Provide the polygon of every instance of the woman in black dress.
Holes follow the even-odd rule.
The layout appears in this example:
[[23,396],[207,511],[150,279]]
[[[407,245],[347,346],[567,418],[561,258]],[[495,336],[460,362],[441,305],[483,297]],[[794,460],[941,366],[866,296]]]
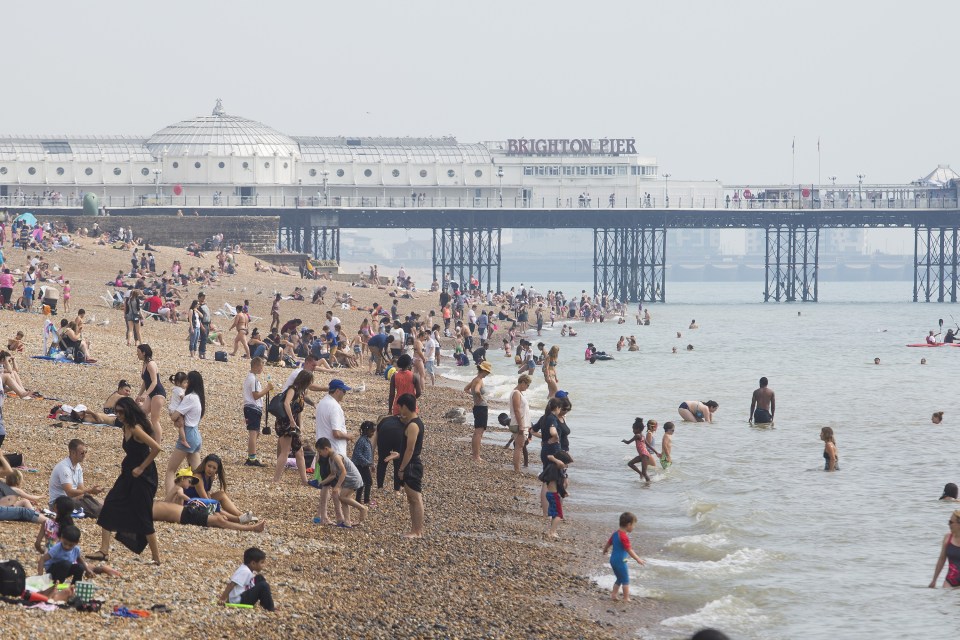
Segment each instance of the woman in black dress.
[[110,550],[110,533],[116,532],[118,540],[139,554],[148,543],[154,564],[160,564],[159,550],[154,530],[152,507],[158,484],[158,475],[154,460],[161,448],[152,437],[152,427],[148,417],[132,398],[124,397],[118,400],[115,407],[116,417],[123,427],[123,449],[126,454],[121,464],[121,473],[106,497],[97,523],[102,529],[101,547],[98,552],[87,557],[94,560],[107,560]]

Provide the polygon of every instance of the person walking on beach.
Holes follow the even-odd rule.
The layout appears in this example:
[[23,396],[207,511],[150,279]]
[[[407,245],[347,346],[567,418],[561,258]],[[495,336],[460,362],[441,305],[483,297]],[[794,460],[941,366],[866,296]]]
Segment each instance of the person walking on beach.
[[279,330],[280,326],[280,302],[282,299],[282,295],[277,292],[271,307],[271,323],[269,332],[272,333]]
[[928,588],[936,588],[938,578],[946,562],[949,564],[943,588],[953,588],[960,587],[960,510],[954,510],[949,519],[949,531],[943,540],[940,554],[933,579]]
[[137,357],[143,364],[141,372],[142,385],[136,400],[144,410],[149,415],[155,436],[158,441],[162,441],[162,428],[160,424],[160,416],[166,401],[166,393],[159,376],[157,364],[153,359],[153,351],[149,344],[144,343],[137,346]]
[[823,456],[825,460],[824,471],[839,471],[838,460],[838,455],[834,433],[832,427],[823,427],[821,430],[820,438],[824,443],[824,449]]
[[401,457],[397,473],[407,498],[411,522],[411,531],[404,536],[408,538],[419,538],[423,536],[424,518],[424,508],[422,496],[422,485],[424,470],[421,457],[424,434],[424,426],[416,411],[416,398],[410,394],[404,394],[398,399],[400,420],[405,425],[401,445]]
[[206,359],[206,347],[211,325],[212,319],[209,307],[206,303],[206,297],[204,292],[200,292],[197,297],[198,308],[200,312],[200,332],[198,348],[199,359]]
[[282,404],[284,408],[284,416],[275,418],[275,428],[278,439],[278,451],[274,481],[275,486],[279,482],[286,464],[288,455],[292,452],[295,457],[302,484],[307,486],[306,468],[302,449],[301,430],[300,422],[305,400],[304,395],[313,383],[313,373],[307,370],[301,370],[294,381],[282,391]]
[[154,460],[160,450],[159,444],[152,438],[152,426],[148,417],[133,399],[126,397],[118,400],[115,408],[116,416],[122,427],[124,458],[122,462],[120,475],[105,498],[97,523],[102,529],[100,550],[94,554],[88,555],[89,559],[106,562],[109,556],[112,532],[117,532],[120,541],[138,554],[149,544],[154,565],[160,563],[160,555],[153,522],[152,507],[158,484],[158,475]]
[[[126,324],[126,334],[127,346],[138,345],[142,343],[141,332],[141,320],[142,322],[140,290],[136,289],[132,289],[124,303],[124,317]],[[134,342],[130,343],[132,337]]]
[[232,324],[228,331],[235,329],[237,333],[235,339],[231,356],[236,356],[237,350],[242,347],[244,353],[242,357],[246,358],[250,358],[250,351],[247,337],[249,330],[249,316],[243,309],[243,305],[236,305],[236,314]]
[[762,376],[759,381],[759,388],[754,391],[752,397],[750,410],[750,414],[748,419],[751,423],[762,424],[770,424],[774,422],[775,406],[775,394],[773,390],[768,387],[768,379]]
[[622,591],[623,602],[630,602],[629,591],[630,576],[626,564],[628,556],[632,558],[640,565],[646,564],[632,548],[630,541],[629,534],[633,531],[637,518],[633,513],[625,512],[620,515],[619,522],[619,529],[613,533],[603,548],[603,554],[611,552],[610,563],[616,579],[611,594],[611,600],[618,601],[618,592]]
[[264,399],[274,388],[272,382],[267,383],[266,388],[262,387],[259,377],[263,370],[265,361],[261,356],[251,359],[250,370],[242,386],[243,402],[243,416],[248,437],[246,466],[266,467],[257,457],[257,444],[261,429],[264,406]]
[[492,371],[492,365],[486,360],[477,365],[477,374],[474,379],[464,387],[464,392],[471,395],[473,402],[474,434],[472,439],[471,450],[472,459],[478,463],[483,462],[480,455],[480,451],[483,434],[487,427],[488,419],[488,407],[485,395],[484,380]]

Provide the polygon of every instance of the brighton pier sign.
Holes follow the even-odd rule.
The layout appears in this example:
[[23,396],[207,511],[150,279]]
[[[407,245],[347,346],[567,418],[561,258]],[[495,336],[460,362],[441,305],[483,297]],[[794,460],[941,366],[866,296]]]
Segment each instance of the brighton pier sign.
[[507,139],[507,155],[562,155],[571,154],[594,155],[607,155],[636,154],[635,138],[595,139],[521,139]]

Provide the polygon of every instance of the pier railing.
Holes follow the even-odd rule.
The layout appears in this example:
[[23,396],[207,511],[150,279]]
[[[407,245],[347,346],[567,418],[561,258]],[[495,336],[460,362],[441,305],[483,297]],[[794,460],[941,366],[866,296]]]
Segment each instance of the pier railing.
[[[673,209],[788,210],[923,209],[938,210],[959,208],[957,195],[917,193],[909,197],[876,197],[746,198],[691,196],[625,198],[566,198],[548,197],[534,198],[456,197],[446,196],[414,198],[407,196],[330,196],[326,197],[272,196],[193,196],[182,195],[114,196],[99,197],[99,205],[108,209],[123,208],[178,207],[187,216],[200,209],[249,207],[254,208],[289,209],[334,207],[338,208],[407,209],[495,209],[499,208],[520,209]],[[83,201],[73,197],[50,198],[38,196],[10,195],[0,197],[0,207],[79,208]]]

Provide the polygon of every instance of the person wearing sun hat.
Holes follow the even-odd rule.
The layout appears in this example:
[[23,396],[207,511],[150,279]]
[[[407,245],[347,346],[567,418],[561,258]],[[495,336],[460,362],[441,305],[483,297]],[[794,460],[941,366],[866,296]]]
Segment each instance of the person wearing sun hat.
[[464,392],[470,394],[473,400],[474,434],[472,439],[471,454],[474,462],[482,462],[480,455],[480,448],[484,431],[487,427],[488,413],[488,407],[485,395],[483,379],[492,373],[492,364],[488,361],[483,361],[477,365],[477,376],[464,387]]

